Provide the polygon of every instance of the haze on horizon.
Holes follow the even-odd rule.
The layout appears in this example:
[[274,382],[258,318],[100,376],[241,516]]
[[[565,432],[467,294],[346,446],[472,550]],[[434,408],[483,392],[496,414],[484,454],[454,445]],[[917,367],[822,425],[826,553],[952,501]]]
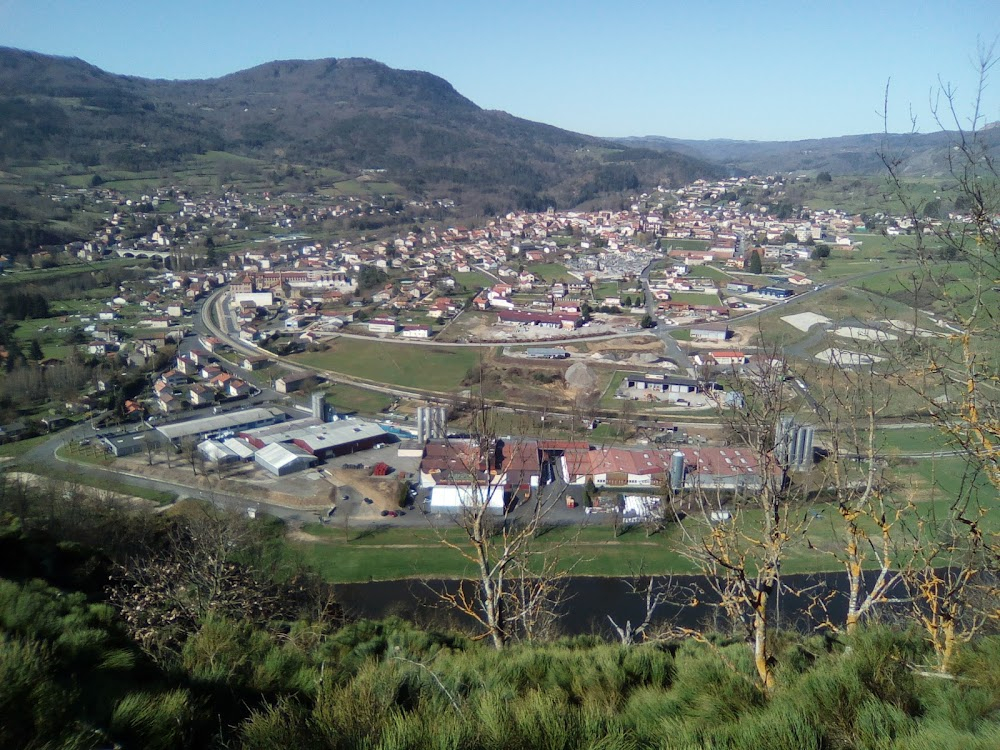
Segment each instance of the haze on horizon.
[[[152,78],[188,79],[218,77],[273,60],[367,57],[401,69],[425,70],[443,78],[479,106],[595,136],[658,135],[684,139],[797,140],[883,131],[883,100],[889,83],[889,131],[909,132],[911,110],[922,133],[938,130],[930,114],[930,100],[940,81],[957,86],[959,107],[967,111],[977,91],[976,48],[993,43],[1000,33],[994,5],[983,0],[957,0],[949,5],[849,0],[835,4],[799,4],[785,0],[753,5],[727,0],[695,7],[672,0],[650,7],[637,1],[613,6],[588,0],[539,4],[518,0],[498,6],[390,0],[379,4],[377,13],[357,3],[293,0],[271,8],[224,0],[202,3],[184,0],[151,9],[109,14],[106,4],[85,0],[0,0],[0,45],[80,58],[109,72]],[[1000,88],[987,86],[982,107],[983,122],[1000,121]]]

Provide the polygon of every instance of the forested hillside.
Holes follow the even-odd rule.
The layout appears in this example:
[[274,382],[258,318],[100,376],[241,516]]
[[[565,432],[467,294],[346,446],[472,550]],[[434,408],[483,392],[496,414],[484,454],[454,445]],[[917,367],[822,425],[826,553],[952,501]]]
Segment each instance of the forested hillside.
[[450,196],[466,205],[502,209],[573,205],[592,198],[661,183],[674,184],[718,174],[718,168],[696,158],[640,148],[631,148],[477,107],[445,81],[428,73],[395,70],[375,61],[360,59],[274,62],[217,79],[197,81],[150,80],[109,74],[82,61],[0,48],[0,169],[50,160],[136,171],[177,168],[186,157],[208,151],[226,151],[281,163],[291,162],[353,172],[373,169],[417,195]]

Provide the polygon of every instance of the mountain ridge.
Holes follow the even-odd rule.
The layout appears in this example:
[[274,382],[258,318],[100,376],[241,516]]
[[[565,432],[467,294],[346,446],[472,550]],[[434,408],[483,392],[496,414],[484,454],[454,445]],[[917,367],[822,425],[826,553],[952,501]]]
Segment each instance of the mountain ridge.
[[494,210],[569,205],[658,184],[680,184],[695,178],[720,176],[719,167],[683,154],[627,146],[478,107],[444,79],[424,71],[401,71],[367,58],[273,61],[215,78],[177,81],[111,74],[82,60],[0,47],[0,166],[26,160],[58,159],[88,166],[107,165],[134,170],[172,168],[186,155],[215,150],[347,171],[378,167],[415,195],[444,194],[472,205]]

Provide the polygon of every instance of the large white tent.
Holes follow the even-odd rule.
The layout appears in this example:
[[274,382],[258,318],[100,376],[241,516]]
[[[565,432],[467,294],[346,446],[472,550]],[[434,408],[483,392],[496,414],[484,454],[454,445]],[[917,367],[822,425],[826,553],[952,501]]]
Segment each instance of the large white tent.
[[432,488],[429,500],[430,510],[440,512],[457,512],[465,508],[479,508],[485,505],[490,511],[503,512],[504,508],[504,489],[502,484],[492,483],[488,485],[437,485]]

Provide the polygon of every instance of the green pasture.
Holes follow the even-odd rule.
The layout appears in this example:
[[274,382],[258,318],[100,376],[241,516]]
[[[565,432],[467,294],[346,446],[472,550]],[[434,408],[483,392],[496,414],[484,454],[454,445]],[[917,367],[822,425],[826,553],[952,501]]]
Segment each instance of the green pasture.
[[709,293],[687,292],[676,293],[671,292],[671,301],[685,304],[696,305],[709,305],[718,306],[721,302],[718,293],[713,291]]
[[354,377],[410,388],[452,392],[460,388],[461,382],[468,370],[478,363],[480,353],[474,348],[449,348],[412,345],[376,340],[364,340],[342,338],[333,340],[326,351],[296,355],[288,359],[305,365]]
[[347,412],[358,412],[364,414],[377,414],[390,406],[394,401],[393,396],[347,384],[335,384],[326,391],[326,401],[338,409]]
[[[435,521],[441,528],[433,528],[429,521],[426,529],[394,528],[389,524],[375,529],[349,528],[345,534],[343,523],[336,519],[330,525],[308,524],[303,531],[320,537],[322,541],[289,543],[304,562],[314,567],[328,580],[336,582],[358,582],[407,578],[452,578],[467,577],[474,574],[473,565],[445,543],[463,544],[463,533],[448,521]],[[647,573],[693,572],[693,568],[676,550],[679,533],[675,530],[647,538],[643,529],[634,527],[615,539],[613,526],[609,522],[593,521],[580,526],[553,527],[537,537],[533,547],[540,555],[558,555],[561,569],[579,575],[604,576],[627,576],[640,568]],[[583,519],[583,509],[577,510]]]
[[692,267],[687,278],[694,279],[709,279],[714,281],[723,283],[734,280],[732,275],[714,266],[703,265]]
[[579,279],[569,274],[563,265],[556,263],[538,263],[525,265],[525,270],[533,274],[537,277],[547,282],[579,282]]
[[49,434],[21,440],[0,445],[0,457],[9,458],[19,458],[34,448],[51,438]]
[[471,271],[462,273],[454,273],[453,276],[458,284],[465,288],[468,292],[478,291],[484,288],[493,286],[496,282],[494,279],[479,271]]
[[700,251],[707,250],[711,244],[705,240],[665,238],[660,242],[664,252],[668,252],[670,249],[690,251]]
[[606,281],[598,284],[597,286],[593,287],[593,295],[595,300],[600,301],[608,297],[619,297],[619,283],[616,281]]

